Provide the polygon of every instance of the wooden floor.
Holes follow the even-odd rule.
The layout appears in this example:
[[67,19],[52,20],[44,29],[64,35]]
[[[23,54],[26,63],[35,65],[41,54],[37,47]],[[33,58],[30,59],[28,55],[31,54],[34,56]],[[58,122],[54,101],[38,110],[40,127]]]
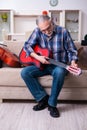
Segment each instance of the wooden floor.
[[87,104],[73,104],[59,103],[57,107],[58,107],[61,115],[60,118],[52,118],[49,114],[49,112],[46,107],[46,109],[42,111],[36,112],[32,110],[33,105],[37,104],[35,102],[33,103],[11,103],[5,102],[0,104],[0,130],[87,130]]

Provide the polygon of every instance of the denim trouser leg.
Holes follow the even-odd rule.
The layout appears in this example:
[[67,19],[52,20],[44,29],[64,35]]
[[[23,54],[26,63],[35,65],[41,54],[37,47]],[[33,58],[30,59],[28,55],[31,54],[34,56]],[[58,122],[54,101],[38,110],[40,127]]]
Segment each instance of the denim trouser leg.
[[36,100],[36,101],[40,101],[43,97],[47,95],[46,91],[44,89],[40,84],[38,81],[37,77],[39,77],[47,74],[45,73],[47,72],[39,70],[36,66],[33,65],[33,66],[24,67],[21,72],[21,76],[25,82],[28,88],[29,89]]
[[55,107],[57,104],[57,97],[58,97],[63,85],[65,77],[67,73],[67,70],[63,69],[65,68],[58,67],[54,67],[54,69],[52,69],[53,83],[52,82],[51,94],[48,101],[48,104]]
[[39,70],[37,67],[33,66],[29,66],[22,69],[21,74],[22,77],[26,84],[28,88],[29,89],[36,100],[36,101],[40,101],[43,97],[47,95],[46,91],[44,89],[40,84],[41,83],[39,83],[37,78],[41,76],[43,76],[49,74],[53,76],[53,81],[51,91],[51,93],[49,97],[48,104],[52,106],[56,106],[57,104],[57,98],[59,95],[60,91],[62,88],[64,81],[65,76],[67,72],[68,71],[63,68],[59,67],[58,67],[54,65],[47,65],[47,67],[45,67],[43,71]]

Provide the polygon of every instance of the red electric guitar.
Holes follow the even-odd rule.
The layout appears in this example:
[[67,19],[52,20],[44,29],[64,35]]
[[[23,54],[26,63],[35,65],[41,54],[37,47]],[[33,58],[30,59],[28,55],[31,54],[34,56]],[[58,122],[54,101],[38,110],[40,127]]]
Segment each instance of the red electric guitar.
[[[41,68],[41,64],[42,65],[39,61],[34,58],[30,56],[28,56],[27,57],[26,52],[22,47],[21,53],[20,51],[19,59],[21,63],[25,66],[32,65],[30,64],[34,64],[38,67]],[[73,67],[69,65],[67,65],[61,62],[58,62],[53,59],[49,58],[50,59],[47,59],[50,63],[64,68],[68,70],[69,72],[75,75],[80,75],[82,71],[81,70],[81,69],[77,67]],[[45,47],[44,49],[40,47],[37,45],[34,47],[34,51],[39,55],[42,55],[48,57],[49,57],[49,52]]]

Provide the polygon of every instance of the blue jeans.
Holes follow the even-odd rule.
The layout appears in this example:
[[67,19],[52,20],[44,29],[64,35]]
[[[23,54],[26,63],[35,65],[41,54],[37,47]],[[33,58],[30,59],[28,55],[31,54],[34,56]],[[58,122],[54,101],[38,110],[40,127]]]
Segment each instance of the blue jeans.
[[53,79],[51,90],[51,93],[49,97],[48,104],[55,107],[57,104],[57,98],[62,88],[64,81],[65,76],[66,76],[67,71],[66,69],[50,64],[52,65],[45,65],[47,66],[43,69],[45,70],[41,70],[35,66],[34,65],[30,66],[24,67],[21,72],[21,76],[25,82],[28,88],[36,100],[36,101],[40,101],[41,99],[47,95],[47,93],[43,87],[42,87],[38,81],[38,77],[40,77],[46,75],[52,75]]

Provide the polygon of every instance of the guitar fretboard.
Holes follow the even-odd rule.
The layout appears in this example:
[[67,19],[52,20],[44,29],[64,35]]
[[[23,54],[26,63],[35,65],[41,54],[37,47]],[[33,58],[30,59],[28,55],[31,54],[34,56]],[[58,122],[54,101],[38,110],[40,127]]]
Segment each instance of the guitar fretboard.
[[48,61],[52,64],[65,68],[69,65],[67,65],[61,62],[57,61],[56,61],[53,59],[49,58]]

